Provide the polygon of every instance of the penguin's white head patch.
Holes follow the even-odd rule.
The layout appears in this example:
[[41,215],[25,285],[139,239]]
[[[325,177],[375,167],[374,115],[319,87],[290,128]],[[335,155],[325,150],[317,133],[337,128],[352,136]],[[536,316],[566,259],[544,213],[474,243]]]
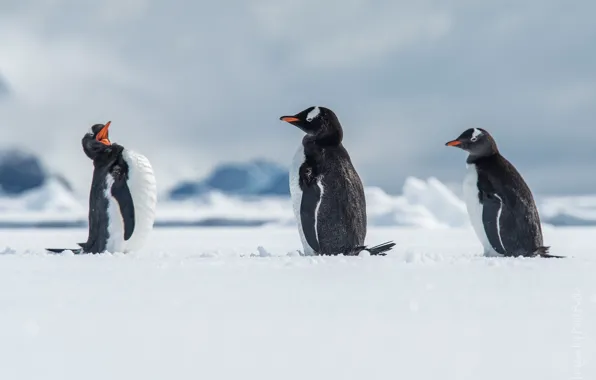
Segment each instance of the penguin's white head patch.
[[470,141],[472,142],[476,142],[477,141],[479,137],[483,135],[483,133],[480,129],[476,128],[474,128],[473,131]]
[[317,106],[307,114],[306,121],[310,122],[314,119],[319,116],[320,112],[320,108]]

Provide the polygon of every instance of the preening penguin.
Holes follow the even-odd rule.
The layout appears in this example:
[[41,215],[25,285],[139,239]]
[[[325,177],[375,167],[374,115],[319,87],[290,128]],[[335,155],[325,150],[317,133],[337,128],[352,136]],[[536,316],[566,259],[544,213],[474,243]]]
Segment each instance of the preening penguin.
[[82,140],[82,146],[85,153],[93,162],[94,168],[89,200],[89,226],[87,243],[79,243],[80,249],[47,249],[53,252],[72,251],[76,253],[128,252],[141,249],[153,227],[157,200],[156,183],[152,168],[147,158],[109,140],[109,128],[112,122],[94,125],[89,133],[85,134]]
[[468,169],[463,186],[465,200],[471,223],[484,248],[484,254],[488,256],[522,256],[561,257],[548,254],[549,247],[543,246],[543,238],[539,214],[531,191],[521,175],[511,163],[501,155],[493,138],[486,130],[479,128],[472,128],[463,132],[457,139],[450,141],[446,145],[462,149],[469,153],[467,160]]
[[349,154],[342,144],[343,132],[340,122],[334,112],[325,107],[310,107],[294,116],[284,116],[279,119],[302,129],[306,134],[295,156],[290,172],[290,186],[292,202],[305,255],[357,255],[364,250],[368,251],[373,255],[383,255],[396,245],[391,241],[372,248],[364,246],[367,229],[365,194],[362,183],[351,161]]

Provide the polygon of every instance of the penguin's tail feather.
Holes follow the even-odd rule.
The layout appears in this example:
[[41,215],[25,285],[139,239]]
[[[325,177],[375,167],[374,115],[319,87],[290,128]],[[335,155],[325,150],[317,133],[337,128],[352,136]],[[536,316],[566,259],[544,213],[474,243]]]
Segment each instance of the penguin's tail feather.
[[546,258],[566,258],[563,256],[559,256],[548,254],[550,247],[538,247],[538,249],[533,253],[535,257],[536,256]]
[[388,252],[397,244],[392,241],[389,241],[370,248],[366,247],[365,246],[363,250],[367,251],[372,255],[378,255],[385,256],[387,251]]
[[52,253],[62,253],[65,251],[70,251],[74,253],[75,254],[79,254],[83,253],[83,249],[81,248],[46,248],[46,250]]

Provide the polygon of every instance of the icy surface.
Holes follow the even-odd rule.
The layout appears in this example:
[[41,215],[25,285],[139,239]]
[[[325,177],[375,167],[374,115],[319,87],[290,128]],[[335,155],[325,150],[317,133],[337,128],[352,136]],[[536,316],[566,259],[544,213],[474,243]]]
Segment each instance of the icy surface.
[[[273,224],[291,226],[295,224],[290,198],[285,196],[232,195],[217,191],[209,191],[200,195],[177,201],[159,199],[156,212],[156,226],[205,225],[243,225],[256,226]],[[412,226],[430,228],[462,227],[470,225],[464,202],[450,189],[435,178],[424,180],[411,177],[405,181],[401,195],[389,195],[379,188],[365,187],[369,226]],[[44,185],[17,196],[0,196],[0,227],[40,225],[53,226],[84,226],[87,222],[88,194],[73,194],[59,179],[51,178]],[[543,223],[561,226],[581,226],[596,225],[596,196],[566,197],[543,197],[536,196]]]
[[[210,191],[204,194],[184,200],[177,201],[159,200],[157,208],[156,225],[203,224],[207,225],[226,224],[261,225],[265,224],[290,225],[295,223],[289,197],[281,196],[233,196],[217,191]],[[451,226],[462,226],[468,223],[463,202],[438,180],[432,178],[427,181],[411,178],[404,184],[404,196],[390,196],[381,189],[373,187],[366,187],[367,207],[369,224],[379,226],[395,225],[440,228]],[[40,188],[25,193],[17,197],[0,197],[0,225],[26,225],[30,224],[85,225],[87,220],[87,196],[74,194],[58,181],[51,180]]]
[[406,181],[403,190],[403,194],[409,204],[418,205],[430,211],[437,223],[454,227],[463,226],[469,224],[466,208],[464,202],[460,199],[450,190],[445,185],[435,178],[430,178],[426,181],[410,177]]
[[545,228],[546,239],[555,253],[574,256],[564,260],[485,258],[479,255],[481,248],[469,228],[447,229],[377,228],[370,232],[366,243],[373,244],[392,239],[399,244],[387,257],[301,257],[295,252],[301,246],[295,229],[265,228],[156,229],[145,252],[88,256],[43,254],[43,246],[69,246],[84,239],[86,230],[0,230],[0,256],[0,379],[22,380],[219,379],[299,380],[310,379],[525,380],[596,379],[596,254],[592,247],[596,228]]
[[218,165],[212,171],[206,178],[197,180],[186,181],[176,186],[167,193],[167,198],[175,200],[184,200],[214,191],[220,192],[224,194],[235,195],[284,195],[289,196],[289,178],[287,169],[281,165],[265,160],[257,159],[251,161],[239,163],[226,163]]
[[[263,159],[257,159],[252,161],[217,165],[206,178],[179,183],[175,188],[162,190],[156,212],[155,226],[230,226],[295,225],[289,193],[289,177],[287,168]],[[0,148],[0,228],[41,226],[46,227],[83,227],[87,225],[88,192],[73,193],[68,182],[59,175],[49,173],[37,155],[15,148]],[[465,205],[458,195],[460,186],[454,191],[435,178],[421,179],[411,177],[406,179],[401,194],[392,196],[375,187],[365,187],[369,226],[412,226],[430,228],[462,227],[470,225]],[[596,196],[566,197],[542,197],[535,195],[543,223],[561,226],[596,226]],[[156,177],[159,186],[159,172]]]
[[544,199],[539,206],[544,219],[555,225],[579,226],[586,225],[596,225],[596,196],[578,196],[574,197],[553,197]]
[[10,221],[44,219],[45,216],[51,219],[59,219],[72,220],[87,214],[87,210],[86,205],[71,192],[62,182],[55,178],[51,178],[42,186],[28,191],[18,196],[0,196],[0,221]]
[[[0,194],[6,194],[11,195],[20,194],[28,190],[38,188],[43,185],[49,176],[42,164],[41,161],[35,154],[16,148],[0,147]],[[0,94],[2,91],[2,85],[0,82]]]

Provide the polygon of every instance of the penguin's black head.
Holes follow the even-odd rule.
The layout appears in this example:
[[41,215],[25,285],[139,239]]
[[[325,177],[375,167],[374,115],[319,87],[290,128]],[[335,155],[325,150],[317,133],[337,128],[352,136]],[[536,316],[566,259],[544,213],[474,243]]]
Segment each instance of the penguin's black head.
[[491,135],[485,130],[481,128],[471,128],[463,132],[457,139],[456,139],[446,143],[445,145],[459,148],[468,152],[471,156],[480,157],[489,156],[498,152],[496,144]]
[[115,147],[109,139],[109,135],[108,130],[110,126],[111,122],[108,121],[106,124],[96,124],[91,127],[90,131],[85,134],[82,139],[82,146],[85,153],[89,158],[95,161],[99,157],[103,157],[105,153],[113,151],[114,146]]
[[343,137],[343,131],[340,123],[337,117],[333,111],[325,107],[313,106],[315,107],[310,107],[293,116],[284,116],[279,119],[286,122],[287,122],[299,128],[308,135],[313,136],[315,140],[322,141],[335,142],[340,143]]
[[105,124],[96,124],[91,127],[91,131],[87,135],[100,142],[106,145],[111,145],[111,141],[109,139],[109,128],[111,124],[111,121],[109,121]]

